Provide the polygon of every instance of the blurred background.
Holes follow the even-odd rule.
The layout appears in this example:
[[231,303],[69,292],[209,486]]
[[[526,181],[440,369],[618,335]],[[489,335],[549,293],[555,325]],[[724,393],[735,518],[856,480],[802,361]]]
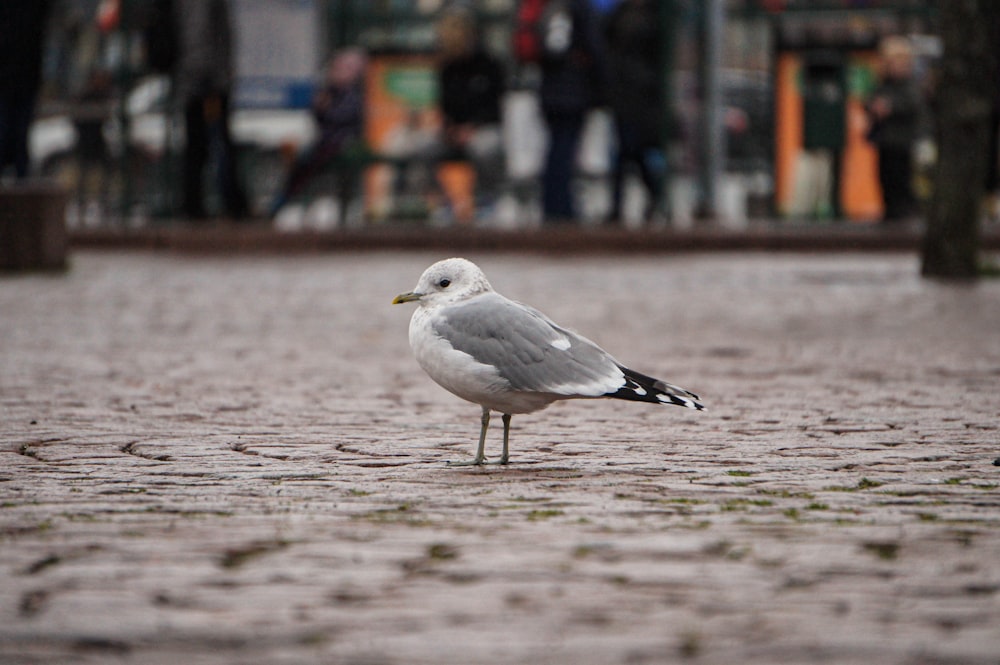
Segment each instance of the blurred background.
[[[520,3],[515,0],[480,0],[458,3],[458,8],[473,17],[482,49],[502,65],[502,182],[485,205],[474,199],[468,164],[434,161],[434,180],[409,173],[405,148],[440,126],[440,21],[457,4],[440,0],[229,0],[235,66],[228,112],[237,173],[247,196],[246,218],[270,221],[288,230],[415,220],[438,224],[469,222],[503,229],[542,224],[539,179],[545,166],[546,126],[539,107],[540,66],[520,59],[513,48]],[[650,223],[685,228],[705,219],[736,229],[757,218],[775,218],[797,224],[826,222],[865,224],[881,221],[886,213],[868,104],[880,82],[884,39],[902,35],[911,53],[913,86],[922,103],[912,138],[912,193],[918,203],[929,197],[928,171],[935,159],[931,97],[941,48],[933,2],[912,0],[663,0],[654,7],[658,92],[647,111],[660,119],[659,173],[663,194],[650,215],[650,195],[635,172],[626,173],[620,219],[626,227]],[[66,215],[69,227],[167,225],[184,220],[181,183],[185,137],[183,110],[169,69],[156,63],[158,0],[55,0],[49,15],[43,53],[43,77],[30,138],[31,172],[63,183],[71,193]],[[367,56],[364,78],[364,158],[348,166],[361,175],[354,187],[337,186],[344,164],[330,168],[280,209],[273,206],[295,158],[319,136],[313,105],[330,57],[348,47],[361,47]],[[596,103],[586,116],[573,176],[580,225],[604,224],[612,209],[616,147],[615,116],[607,103]],[[205,176],[207,214],[224,215],[223,194],[213,177]],[[591,0],[593,14],[607,21],[619,2]],[[441,184],[445,200],[427,193]],[[458,215],[465,199],[473,211]]]

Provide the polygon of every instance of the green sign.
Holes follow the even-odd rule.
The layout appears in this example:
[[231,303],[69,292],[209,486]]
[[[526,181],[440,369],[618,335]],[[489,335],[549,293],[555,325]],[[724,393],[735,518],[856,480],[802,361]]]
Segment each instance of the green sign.
[[385,86],[388,93],[401,101],[410,108],[423,108],[431,106],[436,103],[438,95],[437,80],[434,70],[430,67],[401,66],[390,69],[385,75]]

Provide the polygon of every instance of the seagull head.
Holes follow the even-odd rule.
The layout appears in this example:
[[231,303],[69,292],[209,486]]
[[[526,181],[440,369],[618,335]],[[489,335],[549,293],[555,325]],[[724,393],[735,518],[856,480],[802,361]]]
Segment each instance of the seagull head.
[[400,294],[393,299],[392,303],[397,304],[416,301],[425,306],[438,306],[461,301],[492,290],[491,286],[478,266],[463,258],[451,258],[437,262],[425,270],[413,291]]

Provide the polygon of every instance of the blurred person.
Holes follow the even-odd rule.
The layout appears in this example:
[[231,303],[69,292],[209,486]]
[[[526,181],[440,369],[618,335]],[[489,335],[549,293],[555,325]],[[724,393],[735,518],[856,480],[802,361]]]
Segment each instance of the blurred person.
[[546,222],[552,224],[572,222],[577,216],[572,187],[578,150],[587,112],[601,103],[607,77],[607,66],[604,41],[598,17],[588,0],[521,0],[514,36],[515,53],[522,62],[538,63],[541,74],[539,95],[543,117],[548,130],[548,145],[542,179],[543,214]]
[[211,146],[217,148],[218,184],[225,213],[235,219],[243,218],[249,213],[247,199],[237,176],[236,156],[230,129],[230,93],[233,80],[234,42],[228,0],[173,0],[174,20],[177,30],[178,51],[174,69],[175,93],[184,110],[186,144],[183,161],[183,212],[191,219],[204,219],[207,215],[204,203],[203,172],[209,160]]
[[621,224],[624,181],[629,165],[635,165],[646,190],[648,202],[643,218],[648,221],[661,204],[666,167],[661,128],[663,123],[664,105],[660,78],[662,73],[660,22],[656,3],[651,0],[621,0],[608,17],[605,28],[609,65],[614,74],[609,80],[607,97],[614,114],[617,146],[613,167],[613,196],[608,222]]
[[870,123],[868,137],[878,150],[878,172],[884,203],[884,220],[889,222],[907,219],[916,213],[916,202],[912,187],[913,172],[912,150],[917,137],[921,103],[918,88],[914,81],[914,58],[911,44],[905,37],[893,36],[884,39],[880,45],[880,81],[866,105]]
[[25,179],[29,174],[30,165],[28,143],[30,129],[34,116],[38,93],[41,85],[42,55],[45,28],[51,4],[51,0],[3,0],[0,4],[0,177],[11,166],[15,179]]
[[[471,221],[477,204],[484,210],[492,204],[505,175],[505,169],[501,125],[501,102],[505,86],[503,66],[482,48],[474,16],[463,4],[446,9],[436,25],[438,53],[436,67],[438,98],[435,113],[412,108],[406,122],[387,139],[384,151],[402,162],[395,175],[394,192],[398,199],[418,191],[421,206],[426,204],[440,221]],[[464,200],[462,183],[449,188],[442,167],[449,162],[469,162],[473,168],[475,201]]]
[[473,15],[465,9],[451,9],[443,15],[437,26],[440,55],[438,79],[442,119],[441,152],[438,156],[439,161],[461,160],[472,162],[476,173],[476,196],[478,204],[485,207],[493,203],[505,175],[505,171],[501,125],[501,102],[505,87],[505,77],[503,66],[483,49]]
[[96,197],[93,201],[98,210],[106,204],[111,175],[112,157],[104,133],[105,122],[110,114],[112,101],[113,85],[112,74],[106,69],[96,67],[88,76],[83,88],[78,96],[78,109],[74,116],[73,123],[77,133],[76,154],[79,167],[79,173],[77,185],[77,204],[82,207],[89,189],[96,189]]
[[[353,149],[361,149],[363,140],[365,114],[364,79],[368,58],[362,49],[348,48],[336,53],[328,63],[323,84],[313,100],[312,111],[318,127],[319,137],[313,145],[302,151],[293,163],[284,186],[272,205],[270,212],[273,217],[290,200],[303,191],[313,178],[340,156]],[[349,194],[341,191],[343,206],[347,203],[344,198]]]
[[1000,63],[997,64],[993,79],[994,86],[993,95],[993,105],[991,110],[990,119],[988,162],[986,180],[986,213],[991,222],[1000,222]]

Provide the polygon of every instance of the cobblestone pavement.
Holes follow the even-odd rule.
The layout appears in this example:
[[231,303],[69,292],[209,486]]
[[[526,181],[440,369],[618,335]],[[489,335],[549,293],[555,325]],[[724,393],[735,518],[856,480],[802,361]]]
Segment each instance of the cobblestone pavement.
[[[389,305],[439,253],[362,253],[296,257],[181,257],[168,254],[79,252],[68,275],[0,278],[0,659],[1,663],[283,664],[287,663],[410,664],[874,663],[885,664],[1000,664],[1000,466],[1000,281],[962,287],[919,280],[915,259],[899,255],[723,255],[566,257],[482,253],[473,256],[499,290],[590,336],[629,365],[701,393],[708,412],[602,400],[568,402],[513,420],[511,466],[447,469],[445,462],[473,454],[480,410],[445,393],[420,372],[405,342],[410,307]],[[499,432],[493,431],[487,453],[498,454]]]

